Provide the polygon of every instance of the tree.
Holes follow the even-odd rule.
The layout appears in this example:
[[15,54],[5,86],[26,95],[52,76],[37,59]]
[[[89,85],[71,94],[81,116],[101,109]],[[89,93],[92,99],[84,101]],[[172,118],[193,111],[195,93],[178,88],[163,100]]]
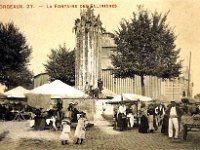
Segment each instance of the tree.
[[168,13],[163,15],[156,11],[150,15],[149,11],[145,10],[142,6],[138,6],[138,13],[133,12],[133,16],[130,21],[125,19],[122,20],[118,29],[118,31],[115,31],[115,37],[114,39],[117,46],[116,50],[114,50],[114,53],[111,57],[112,63],[115,69],[114,71],[115,77],[121,78],[130,77],[134,77],[134,75],[139,75],[141,78],[142,95],[145,95],[144,82],[144,76],[148,75],[160,77],[164,79],[178,77],[180,73],[181,65],[181,61],[178,61],[180,49],[176,50],[176,46],[175,43],[176,37],[173,30],[166,22]]
[[65,43],[63,46],[59,45],[58,49],[53,49],[52,48],[51,53],[48,57],[48,59],[47,64],[44,65],[47,73],[48,73],[52,81],[53,80],[58,79],[70,85],[74,85],[75,83],[75,56],[74,49],[72,52],[71,50],[66,48]]
[[10,23],[4,24],[0,22],[0,82],[7,85],[8,87],[12,87],[20,85],[23,86],[27,87],[31,85],[32,81],[31,82],[32,76],[32,72],[30,72],[28,68],[28,64],[30,60],[30,57],[32,50],[28,45],[26,42],[26,39],[19,30],[13,23]]

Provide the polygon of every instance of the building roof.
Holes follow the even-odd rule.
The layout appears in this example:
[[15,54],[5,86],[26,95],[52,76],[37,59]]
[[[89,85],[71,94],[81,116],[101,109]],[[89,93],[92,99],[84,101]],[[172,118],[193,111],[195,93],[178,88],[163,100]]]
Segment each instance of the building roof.
[[109,103],[113,103],[127,101],[137,101],[140,100],[138,101],[148,102],[152,101],[152,98],[145,96],[140,95],[131,93],[123,93],[122,95],[118,95],[113,98],[113,99],[109,101]]
[[37,78],[39,76],[44,75],[48,75],[48,73],[40,73],[36,75],[32,78]]

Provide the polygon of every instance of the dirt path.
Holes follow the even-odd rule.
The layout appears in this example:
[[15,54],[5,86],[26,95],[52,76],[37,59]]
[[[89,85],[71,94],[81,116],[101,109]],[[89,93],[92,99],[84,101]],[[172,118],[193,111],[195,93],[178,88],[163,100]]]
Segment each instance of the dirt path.
[[58,139],[58,137],[60,133],[51,131],[49,130],[40,131],[36,131],[30,128],[29,123],[29,121],[19,121],[21,122],[15,121],[9,121],[5,122],[1,122],[0,125],[0,131],[7,131],[10,133],[7,136],[7,138],[11,139],[16,140],[23,138],[41,139],[53,140]]
[[96,103],[96,113],[94,117],[94,123],[96,127],[100,128],[100,130],[107,133],[108,134],[119,134],[121,133],[115,130],[113,130],[113,128],[110,123],[111,122],[109,122],[102,117],[102,111],[103,113],[101,102],[97,102],[99,103]]

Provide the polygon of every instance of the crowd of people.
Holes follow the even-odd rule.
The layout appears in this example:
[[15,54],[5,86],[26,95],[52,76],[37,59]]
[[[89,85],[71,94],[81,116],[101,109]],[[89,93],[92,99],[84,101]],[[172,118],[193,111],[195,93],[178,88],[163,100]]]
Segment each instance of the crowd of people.
[[[42,108],[38,108],[32,107],[26,104],[18,103],[6,103],[0,104],[0,120],[5,121],[10,121],[15,120],[16,114],[17,113],[27,113],[29,117],[23,118],[18,118],[21,120],[29,120],[30,126],[32,128],[36,130],[41,130],[50,129],[55,131],[59,130],[62,131],[60,136],[61,144],[64,145],[69,143],[70,137],[69,135],[71,130],[71,127],[75,127],[75,132],[74,136],[75,140],[75,144],[82,144],[84,139],[85,139],[86,127],[88,127],[88,121],[86,115],[86,113],[77,109],[76,106],[79,104],[77,103],[70,102],[68,107],[66,111],[63,108],[62,100],[58,99],[56,103],[53,108],[47,110]],[[22,114],[21,117],[23,117]]]
[[[138,101],[134,103],[126,103],[122,102],[118,105],[115,106],[114,111],[114,127],[115,129],[119,129],[121,131],[128,129],[132,129],[134,127],[139,127],[139,131],[142,132],[149,132],[145,129],[147,129],[151,132],[153,132],[155,130],[162,120],[164,111],[165,108],[163,104],[150,104],[147,109],[145,103],[142,103]],[[146,119],[145,115],[146,116],[149,117]],[[145,122],[145,118],[146,120],[146,124],[143,122]]]
[[64,117],[64,113],[62,111],[62,107],[59,107],[59,103],[57,103],[57,106],[52,109],[46,110],[45,110],[42,108],[37,108],[34,112],[33,110],[34,116],[33,115],[32,120],[30,122],[30,126],[36,130],[41,130],[48,129],[59,130],[57,129],[61,128],[61,121],[62,121]]
[[167,106],[163,120],[161,131],[162,134],[168,135],[169,139],[175,139],[175,140],[179,138],[180,131],[181,131],[182,117],[183,115],[187,116],[191,116],[191,120],[192,118],[192,116],[200,114],[200,112],[199,105],[195,104],[181,103],[176,103],[175,101],[171,101],[171,103]]
[[152,133],[158,129],[158,127],[162,125],[164,116],[165,115],[165,111],[166,109],[164,104],[160,103],[159,104],[153,103],[154,104],[149,104],[146,110],[145,108],[143,112],[142,110],[140,117],[141,117],[140,120],[139,129],[138,129],[140,133],[150,133],[148,132]]
[[154,102],[147,105],[147,104],[142,103],[138,103],[139,101],[135,103],[130,103],[120,102],[120,104],[115,106],[114,109],[114,129],[120,130],[121,131],[129,129],[131,129],[134,127],[138,127],[138,132],[143,133],[152,133],[158,130],[158,129],[162,130],[160,132],[166,135],[168,135],[169,138],[178,139],[179,137],[181,122],[181,116],[184,114],[191,115],[198,114],[200,113],[199,106],[195,105],[192,110],[190,105],[182,103],[181,104],[174,101],[173,102],[172,100],[170,104],[166,106],[162,103],[156,103]]
[[[72,126],[73,127],[75,127],[74,139],[76,140],[75,144],[82,144],[84,139],[85,139],[86,129],[88,122],[86,115],[86,113],[77,109],[76,106],[79,104],[77,103],[70,102],[68,107],[66,111],[63,111],[63,109],[61,101],[57,101],[56,107],[52,110],[50,110],[48,111],[48,115],[45,116],[46,123],[44,121],[44,124],[47,124],[51,126],[54,130],[60,130],[62,131],[60,136],[61,144],[64,145],[68,144],[70,140],[70,135]],[[38,116],[42,114],[41,113],[35,117],[35,122],[37,117],[44,118],[44,116]],[[37,123],[33,124],[36,125],[36,124]]]
[[[114,107],[114,129],[122,131],[130,129],[137,128],[139,133],[152,133],[161,128],[161,133],[168,135],[169,138],[177,139],[179,138],[181,117],[183,114],[187,114],[192,115],[200,113],[199,105],[194,105],[192,110],[186,103],[179,104],[173,101],[167,106],[162,103],[155,103],[146,104],[140,101],[131,102],[127,103],[122,101]],[[67,110],[63,111],[63,105],[61,100],[58,100],[54,108],[47,111],[46,109],[45,111],[41,108],[34,108],[27,105],[23,105],[19,103],[16,105],[10,103],[2,104],[0,106],[0,120],[12,120],[14,117],[14,112],[31,112],[35,115],[29,117],[28,119],[31,119],[31,127],[37,130],[52,129],[56,131],[61,130],[62,131],[60,136],[61,144],[65,145],[69,143],[70,139],[71,128],[75,127],[74,140],[75,138],[75,144],[82,144],[85,138],[86,130],[88,126],[88,121],[85,112],[78,110],[77,107],[78,103],[69,103]],[[76,124],[74,126],[71,124]]]

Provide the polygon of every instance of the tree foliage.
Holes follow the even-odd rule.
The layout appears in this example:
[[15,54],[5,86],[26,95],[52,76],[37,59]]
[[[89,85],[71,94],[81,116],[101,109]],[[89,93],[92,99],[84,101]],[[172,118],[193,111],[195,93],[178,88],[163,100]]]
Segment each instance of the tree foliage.
[[178,61],[180,49],[176,49],[175,41],[176,37],[173,30],[166,22],[168,13],[163,15],[157,12],[151,13],[147,10],[146,10],[141,6],[138,7],[138,12],[133,12],[133,17],[129,20],[123,19],[120,24],[118,31],[115,31],[115,37],[114,39],[117,46],[116,50],[114,50],[114,54],[111,57],[113,65],[115,69],[114,73],[116,77],[121,77],[119,78],[128,77],[132,77],[135,75],[141,76],[141,84],[144,88],[144,76],[148,75],[155,76],[163,78],[171,78],[178,77],[180,73],[181,65],[181,61]]
[[32,72],[30,72],[28,68],[28,64],[30,60],[30,57],[32,50],[28,45],[26,42],[26,39],[19,30],[13,23],[8,23],[6,24],[0,23],[0,82],[5,84],[10,87],[17,86],[19,85],[27,87],[28,85],[29,87],[32,82],[31,80],[32,76]]
[[46,63],[45,66],[46,71],[49,75],[52,81],[53,80],[58,79],[70,85],[74,85],[75,83],[75,55],[74,50],[72,51],[66,48],[65,43],[62,47],[61,44],[57,49],[53,49],[52,48],[51,53],[48,57],[47,65]]

